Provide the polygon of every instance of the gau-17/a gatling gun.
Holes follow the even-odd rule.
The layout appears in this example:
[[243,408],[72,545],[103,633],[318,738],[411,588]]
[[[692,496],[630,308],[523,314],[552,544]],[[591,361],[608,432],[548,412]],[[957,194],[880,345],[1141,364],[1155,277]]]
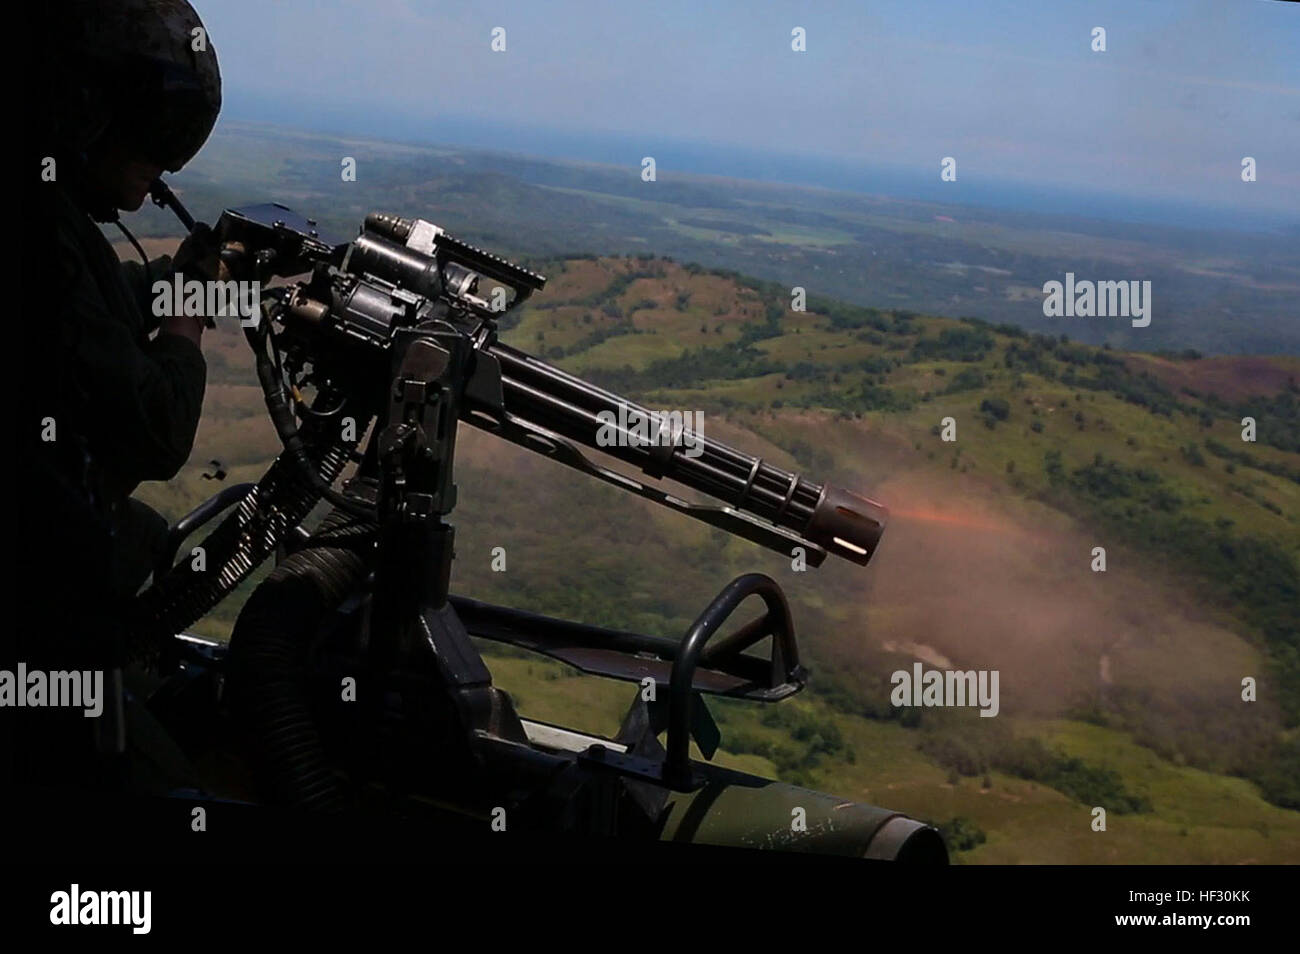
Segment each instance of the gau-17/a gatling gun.
[[[710,694],[775,704],[805,684],[791,613],[779,584],[753,572],[728,582],[681,639],[621,631],[490,604],[451,593],[457,425],[467,423],[679,513],[785,554],[800,546],[814,567],[833,555],[865,566],[882,533],[886,511],[860,495],[796,475],[715,440],[679,433],[660,426],[651,442],[633,434],[599,450],[647,477],[619,472],[588,457],[603,421],[659,421],[650,411],[497,340],[497,321],[544,287],[544,277],[465,243],[425,220],[371,213],[353,242],[331,242],[307,219],[278,204],[226,210],[215,229],[231,265],[265,287],[275,277],[295,280],[263,293],[262,320],[244,325],[269,413],[284,449],[259,482],[229,487],[177,523],[150,587],[137,598],[134,640],[140,650],[182,663],[149,705],[190,749],[217,744],[228,726],[268,803],[328,812],[396,802],[485,819],[504,806],[512,827],[942,863],[947,855],[936,829],[900,814],[713,766],[690,757],[691,740],[708,761],[721,739],[704,701]],[[594,674],[635,684],[631,705],[613,739],[521,718],[493,678],[470,636],[508,643]],[[247,599],[228,647],[184,633],[269,557],[277,566]],[[203,572],[175,559],[183,542],[208,524]],[[723,622],[751,595],[763,600],[765,615],[724,635]],[[689,503],[653,482],[673,480],[720,503]],[[322,499],[333,508],[311,534],[300,526]],[[343,678],[355,678],[357,702],[339,702]],[[769,658],[745,652],[770,636]],[[154,200],[181,208],[159,182]],[[803,827],[790,824],[795,806],[807,815]]]

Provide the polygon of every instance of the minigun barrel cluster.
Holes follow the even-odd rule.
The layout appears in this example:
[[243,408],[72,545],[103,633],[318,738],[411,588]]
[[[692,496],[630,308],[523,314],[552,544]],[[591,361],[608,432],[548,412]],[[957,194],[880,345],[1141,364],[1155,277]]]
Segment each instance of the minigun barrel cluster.
[[226,211],[218,228],[226,239],[236,238],[261,253],[271,272],[286,276],[313,269],[313,277],[287,293],[280,318],[311,334],[312,362],[319,367],[327,354],[343,355],[341,376],[357,376],[357,363],[351,360],[358,342],[368,343],[371,354],[385,351],[397,329],[442,320],[462,329],[473,340],[479,366],[468,389],[463,419],[535,450],[553,454],[556,441],[571,441],[634,465],[652,479],[669,479],[722,502],[722,508],[692,505],[601,468],[572,453],[561,459],[594,475],[788,555],[803,545],[808,563],[818,566],[828,553],[865,566],[878,545],[886,518],[885,508],[868,498],[829,484],[819,484],[701,434],[658,430],[653,439],[596,440],[608,420],[659,420],[648,409],[497,340],[496,319],[545,286],[545,277],[462,241],[430,222],[379,213],[368,214],[359,236],[350,243],[333,245],[322,239],[313,223],[276,204]]

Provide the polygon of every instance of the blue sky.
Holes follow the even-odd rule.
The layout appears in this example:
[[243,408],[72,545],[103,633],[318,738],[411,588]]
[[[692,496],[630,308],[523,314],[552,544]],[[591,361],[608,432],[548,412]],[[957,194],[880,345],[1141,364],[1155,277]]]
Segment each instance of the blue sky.
[[[1122,2],[862,0],[852,3],[550,1],[463,4],[413,0],[195,0],[218,51],[226,87],[225,119],[292,121],[295,125],[414,140],[509,148],[606,161],[624,154],[630,166],[669,142],[699,144],[722,156],[768,152],[843,160],[937,176],[942,156],[958,159],[958,186],[1014,180],[1038,187],[1058,187],[1300,216],[1300,5],[1253,0],[1126,0]],[[1243,185],[1239,175],[1241,156],[1255,156],[1260,181]],[[1106,28],[1108,52],[1091,52],[1091,29]],[[506,28],[507,52],[490,51],[491,29]],[[806,28],[807,53],[790,50],[794,26]]]

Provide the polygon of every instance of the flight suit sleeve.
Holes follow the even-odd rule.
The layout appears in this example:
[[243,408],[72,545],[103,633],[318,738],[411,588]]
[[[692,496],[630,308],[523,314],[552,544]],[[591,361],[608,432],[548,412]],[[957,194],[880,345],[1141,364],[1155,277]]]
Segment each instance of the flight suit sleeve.
[[[133,486],[141,481],[171,479],[188,459],[197,429],[206,382],[206,365],[199,347],[185,337],[160,333],[152,340],[143,339],[147,313],[156,327],[151,307],[142,314],[122,315],[114,312],[96,284],[81,248],[64,238],[58,251],[63,277],[58,303],[60,324],[70,332],[67,344],[72,372],[68,386],[75,388],[88,434],[93,435],[92,452]],[[122,301],[129,306],[135,303],[124,296]]]
[[149,261],[148,274],[140,262],[128,261],[122,264],[123,277],[131,291],[144,322],[145,333],[151,333],[159,327],[162,318],[154,315],[153,304],[154,300],[153,283],[162,280],[170,280],[172,276],[172,256],[164,255]]

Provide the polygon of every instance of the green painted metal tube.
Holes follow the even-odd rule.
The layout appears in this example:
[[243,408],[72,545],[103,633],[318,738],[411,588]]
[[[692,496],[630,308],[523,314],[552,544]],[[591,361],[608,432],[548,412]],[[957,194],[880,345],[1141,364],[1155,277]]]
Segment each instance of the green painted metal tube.
[[671,808],[661,839],[671,841],[931,864],[947,864],[947,853],[939,832],[896,811],[850,801],[808,789],[737,773],[713,771],[706,786],[690,793],[672,792],[668,801]]

